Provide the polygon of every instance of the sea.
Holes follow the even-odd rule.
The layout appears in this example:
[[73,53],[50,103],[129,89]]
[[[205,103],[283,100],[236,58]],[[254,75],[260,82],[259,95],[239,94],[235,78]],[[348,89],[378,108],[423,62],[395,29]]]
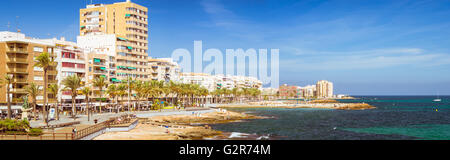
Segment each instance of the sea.
[[435,96],[353,96],[358,99],[337,100],[341,102],[356,103],[364,102],[377,107],[376,109],[360,110],[345,110],[323,109],[298,108],[294,109],[280,108],[230,108],[227,110],[242,112],[262,116],[271,117],[267,119],[247,120],[233,123],[219,124],[212,125],[212,128],[218,130],[228,133],[229,139],[269,139],[292,140],[450,140],[450,96],[439,96],[442,102],[434,102]]

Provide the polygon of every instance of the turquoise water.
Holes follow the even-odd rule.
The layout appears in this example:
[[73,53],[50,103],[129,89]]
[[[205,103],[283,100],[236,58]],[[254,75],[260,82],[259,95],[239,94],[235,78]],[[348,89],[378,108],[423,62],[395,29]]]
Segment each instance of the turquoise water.
[[288,139],[311,140],[319,140],[323,139],[330,140],[352,140],[356,139],[371,140],[377,139],[412,140],[419,140],[423,139],[430,140],[450,140],[450,96],[440,97],[443,102],[433,102],[434,96],[365,96],[360,99],[354,100],[341,100],[344,102],[363,102],[368,103],[377,107],[377,109],[367,110],[343,110],[321,109],[308,109],[260,108],[248,108],[230,109],[236,111],[252,113],[258,115],[274,117],[272,119],[252,120],[244,122],[213,125],[214,129],[230,132],[237,132],[264,135],[271,135],[272,139]]

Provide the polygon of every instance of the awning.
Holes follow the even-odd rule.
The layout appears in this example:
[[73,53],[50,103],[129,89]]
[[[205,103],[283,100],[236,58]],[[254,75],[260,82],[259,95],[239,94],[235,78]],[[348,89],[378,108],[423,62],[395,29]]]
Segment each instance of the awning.
[[127,39],[121,37],[117,37],[119,40],[128,41]]
[[121,82],[121,80],[118,80],[115,78],[110,79],[114,82]]
[[101,62],[101,60],[100,59],[94,58],[94,62]]
[[130,46],[127,46],[127,48],[131,50],[132,49],[134,48]]
[[129,17],[131,16],[131,14],[127,14],[124,16]]
[[128,69],[136,70],[135,69],[137,68],[133,67],[128,67]]
[[101,70],[106,70],[106,68],[104,67],[100,67]]

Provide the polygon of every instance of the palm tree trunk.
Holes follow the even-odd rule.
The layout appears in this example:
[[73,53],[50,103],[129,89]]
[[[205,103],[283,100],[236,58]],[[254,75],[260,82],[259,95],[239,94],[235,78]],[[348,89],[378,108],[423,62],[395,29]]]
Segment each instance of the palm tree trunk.
[[72,95],[72,117],[75,118],[76,114],[75,101],[75,95]]
[[12,115],[11,105],[10,94],[10,90],[9,85],[10,85],[8,82],[7,91],[7,108],[8,112],[7,115],[7,119],[11,119]]
[[56,120],[59,120],[59,102],[57,98],[56,100],[56,108],[55,106],[56,114]]
[[37,120],[37,116],[35,115],[37,115],[36,110],[36,100],[34,97],[33,102],[33,110],[34,116],[33,114],[34,120],[35,122]]
[[[100,100],[99,113],[102,113],[102,88],[100,88]],[[94,106],[94,108],[95,108],[95,107]]]
[[89,101],[89,97],[87,94],[86,99],[87,99],[86,108],[88,117],[88,121],[90,121],[90,112]]
[[47,78],[48,80],[47,73],[47,69],[44,69],[44,80],[43,95],[44,95],[43,98],[43,116],[45,124],[49,125],[48,124],[48,117],[46,113],[47,99]]

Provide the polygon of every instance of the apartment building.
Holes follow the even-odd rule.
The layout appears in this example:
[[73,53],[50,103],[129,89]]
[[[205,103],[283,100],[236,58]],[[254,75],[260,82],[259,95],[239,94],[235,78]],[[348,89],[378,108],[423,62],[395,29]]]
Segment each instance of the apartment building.
[[[86,47],[104,48],[109,52],[108,57],[104,57],[111,65],[109,73],[110,77],[107,76],[110,82],[118,82],[126,79],[130,77],[137,80],[150,80],[149,68],[147,64],[148,62],[148,10],[147,8],[131,2],[129,1],[110,4],[97,4],[87,5],[85,9],[80,9],[80,35],[78,38],[78,42],[81,46]],[[116,69],[113,72],[112,66]]]
[[[10,97],[13,105],[17,105],[23,103],[22,97],[27,95],[25,88],[29,83],[35,83],[42,89],[44,86],[44,73],[42,68],[38,67],[33,67],[36,61],[35,58],[44,52],[48,52],[51,58],[56,59],[55,44],[44,40],[26,37],[25,34],[5,31],[6,32],[0,32],[0,75],[3,75],[2,79],[6,75],[12,76],[13,80],[11,85],[9,87],[11,92]],[[58,83],[56,79],[57,75],[56,65],[50,67],[47,73],[48,80],[48,84],[54,84]],[[6,97],[6,87],[2,87],[0,90],[0,105],[4,106],[7,102]],[[48,102],[51,103],[56,101],[56,96],[47,92]],[[42,93],[37,97],[37,103],[42,105],[44,103]],[[32,97],[28,97],[30,103],[31,101]]]
[[212,75],[204,73],[182,73],[180,78],[180,82],[182,83],[186,83],[197,84],[206,88],[211,92],[217,89],[222,88],[230,89],[230,90],[234,88],[255,88],[262,89],[262,82],[255,78],[254,77],[236,76],[214,75]]
[[150,73],[150,78],[151,80],[164,81],[168,82],[171,81],[178,82],[180,77],[180,69],[179,65],[170,58],[166,58],[154,59],[150,58],[149,57],[148,62]]
[[215,90],[217,87],[216,78],[208,74],[204,73],[181,73],[180,81],[181,83],[190,84],[197,84],[207,89],[211,92]]
[[333,83],[325,80],[321,80],[316,83],[317,95],[318,98],[332,98],[333,96]]
[[[67,41],[63,37],[60,39],[55,38],[46,40],[45,41],[55,44],[55,48],[54,50],[56,54],[57,69],[58,73],[56,78],[59,85],[61,89],[65,87],[62,82],[65,78],[72,75],[76,75],[81,78],[82,82],[85,83],[87,74],[86,73],[86,65],[87,61],[86,57],[87,55],[84,50],[77,46],[76,42],[71,42]],[[62,91],[57,97],[60,102],[66,103],[70,103],[72,100],[71,91]],[[76,98],[76,103],[80,103],[85,101],[85,95],[78,95]]]
[[300,87],[296,86],[291,86],[286,84],[279,86],[279,93],[280,97],[285,98],[299,98],[298,96],[299,92],[298,88]]

